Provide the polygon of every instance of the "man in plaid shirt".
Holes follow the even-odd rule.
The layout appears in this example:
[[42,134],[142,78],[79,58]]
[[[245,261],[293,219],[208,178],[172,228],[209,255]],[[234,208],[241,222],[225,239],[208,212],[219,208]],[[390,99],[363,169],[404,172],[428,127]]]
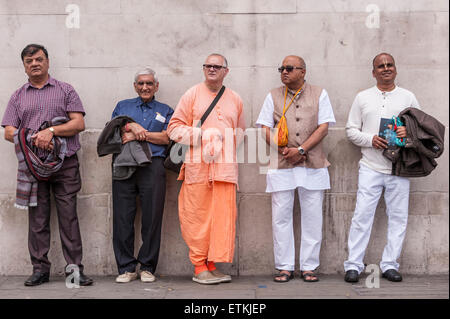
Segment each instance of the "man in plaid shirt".
[[62,167],[50,177],[48,181],[38,183],[37,200],[37,206],[28,207],[29,215],[29,228],[28,245],[34,273],[24,282],[25,286],[35,286],[49,281],[50,264],[47,256],[50,245],[50,188],[53,192],[57,210],[63,253],[67,264],[76,265],[79,269],[79,284],[84,286],[93,284],[93,280],[83,274],[82,255],[82,242],[79,227],[76,204],[77,194],[81,187],[78,158],[76,153],[80,148],[78,134],[84,130],[84,108],[78,95],[71,85],[57,80],[51,77],[48,72],[49,64],[48,52],[42,45],[30,44],[23,49],[21,56],[26,73],[29,77],[28,82],[14,92],[8,104],[1,124],[5,129],[5,139],[14,144],[14,134],[18,129],[27,128],[37,131],[43,122],[51,120],[60,116],[70,119],[66,123],[49,127],[38,132],[33,136],[34,144],[39,148],[37,153],[38,157],[44,157],[47,152],[53,148],[52,139],[55,136],[65,137],[67,142],[67,151]]

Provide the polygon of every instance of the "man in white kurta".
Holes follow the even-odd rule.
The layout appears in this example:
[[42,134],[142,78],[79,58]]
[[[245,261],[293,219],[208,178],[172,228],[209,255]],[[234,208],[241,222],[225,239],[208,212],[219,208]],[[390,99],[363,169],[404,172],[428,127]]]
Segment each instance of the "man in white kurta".
[[[303,59],[295,56],[287,56],[283,62],[283,66],[279,69],[284,87],[279,88],[282,92],[287,87],[287,100],[286,105],[292,98],[292,105],[286,115],[289,131],[289,143],[285,148],[279,147],[278,151],[287,159],[290,155],[297,156],[300,148],[303,154],[300,153],[300,162],[290,161],[290,167],[286,168],[269,169],[267,175],[267,185],[266,192],[271,193],[272,201],[272,223],[274,246],[275,268],[281,272],[273,279],[277,282],[285,282],[291,280],[295,265],[295,248],[293,224],[293,210],[295,191],[298,192],[301,210],[301,229],[300,270],[305,281],[318,281],[317,274],[313,273],[319,265],[319,259],[322,236],[322,206],[324,190],[330,189],[330,180],[327,167],[329,164],[323,154],[323,167],[313,168],[308,163],[308,153],[317,148],[321,148],[321,142],[327,133],[329,125],[336,124],[331,104],[326,90],[307,84],[304,80],[306,69]],[[266,97],[256,123],[259,127],[273,129],[277,123],[273,92],[272,90]],[[302,105],[302,100],[308,92],[308,86],[316,89],[318,108],[308,104],[309,99]],[[294,139],[300,135],[297,130],[306,125],[312,127],[313,133],[306,138]],[[302,110],[314,107],[312,117],[302,117]],[[313,118],[315,123],[307,123]],[[294,94],[301,88],[299,94]]]
[[[386,53],[380,53],[373,61],[373,75],[377,81],[377,85],[357,94],[350,111],[346,128],[347,135],[350,141],[361,148],[362,157],[359,164],[359,172],[357,200],[348,239],[349,258],[344,262],[345,273],[345,282],[358,282],[360,273],[365,269],[363,260],[369,240],[375,212],[379,199],[384,188],[384,196],[386,204],[386,213],[388,217],[388,224],[387,243],[384,249],[380,267],[384,277],[391,281],[401,281],[402,277],[398,271],[399,267],[397,260],[400,255],[407,225],[410,181],[406,178],[392,175],[392,163],[382,155],[383,149],[387,148],[387,141],[378,136],[381,119],[390,119],[409,107],[420,107],[415,95],[411,92],[395,85],[395,79],[397,73],[394,58]],[[397,129],[397,137],[406,137],[406,128],[402,126]]]

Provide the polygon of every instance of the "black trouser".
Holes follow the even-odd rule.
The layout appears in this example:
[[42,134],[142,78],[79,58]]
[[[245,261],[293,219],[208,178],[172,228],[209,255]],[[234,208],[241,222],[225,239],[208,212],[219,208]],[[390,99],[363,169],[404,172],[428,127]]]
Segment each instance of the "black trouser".
[[[135,272],[137,264],[140,263],[140,269],[149,271],[154,274],[158,261],[160,246],[162,219],[165,199],[166,179],[165,169],[163,166],[163,158],[159,157],[153,157],[150,165],[143,167],[139,167],[129,179],[125,180],[113,180],[113,247],[118,268],[119,274],[127,272]],[[137,203],[135,198],[139,196],[142,214],[141,227],[142,246],[140,248],[137,259],[134,256],[134,224],[136,213]]]

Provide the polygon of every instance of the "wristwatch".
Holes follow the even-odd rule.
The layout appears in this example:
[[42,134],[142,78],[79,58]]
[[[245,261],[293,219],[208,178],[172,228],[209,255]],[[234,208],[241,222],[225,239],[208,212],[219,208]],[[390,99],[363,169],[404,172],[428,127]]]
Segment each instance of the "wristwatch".
[[54,136],[55,132],[54,134],[54,128],[53,127],[49,127],[49,129],[52,133]]
[[300,146],[299,145],[298,150],[301,156],[302,155],[306,154],[306,151]]

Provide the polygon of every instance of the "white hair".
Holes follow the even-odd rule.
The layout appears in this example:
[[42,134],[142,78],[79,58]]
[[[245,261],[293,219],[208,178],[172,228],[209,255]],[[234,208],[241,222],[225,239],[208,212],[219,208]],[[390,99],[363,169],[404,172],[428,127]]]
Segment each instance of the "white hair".
[[139,76],[142,75],[151,75],[153,76],[156,83],[158,83],[158,78],[157,80],[156,72],[152,69],[150,67],[146,67],[140,70],[141,71],[136,72],[134,79],[135,84],[136,83]]

